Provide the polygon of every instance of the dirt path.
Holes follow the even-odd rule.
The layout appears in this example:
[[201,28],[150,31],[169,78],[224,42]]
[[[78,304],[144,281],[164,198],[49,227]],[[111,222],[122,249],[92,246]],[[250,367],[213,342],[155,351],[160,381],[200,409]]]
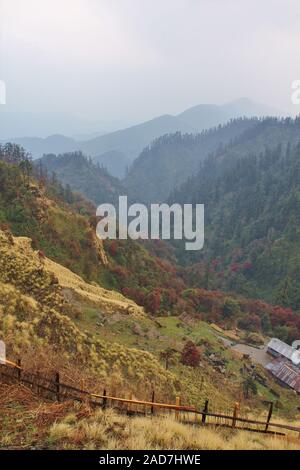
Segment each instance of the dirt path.
[[238,352],[241,354],[246,354],[251,357],[253,361],[264,366],[269,363],[273,359],[266,353],[267,345],[261,346],[263,347],[257,348],[249,345],[237,343],[237,344],[230,340],[219,335],[217,335],[223,342],[226,347]]
[[267,354],[266,350],[266,346],[263,347],[259,349],[248,345],[242,344],[237,344],[233,346],[231,346],[231,349],[238,352],[242,354],[247,354],[251,357],[253,361],[264,366],[270,362],[271,361],[271,357]]

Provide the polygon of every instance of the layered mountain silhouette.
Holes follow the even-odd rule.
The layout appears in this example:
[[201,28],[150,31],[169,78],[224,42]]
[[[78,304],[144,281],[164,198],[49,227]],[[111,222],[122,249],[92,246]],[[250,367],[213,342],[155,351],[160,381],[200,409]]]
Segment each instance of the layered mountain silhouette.
[[257,103],[246,98],[243,98],[224,105],[210,105],[202,104],[188,109],[182,113],[175,116],[169,115],[164,115],[138,125],[101,136],[97,138],[84,142],[80,142],[78,145],[83,152],[94,157],[102,154],[108,151],[115,150],[121,152],[132,162],[148,144],[156,138],[165,134],[174,133],[178,131],[185,133],[195,133],[223,124],[236,117],[244,117],[280,115],[280,111],[263,104]]
[[114,176],[122,177],[129,162],[134,161],[142,151],[146,147],[155,139],[163,135],[177,132],[188,133],[196,133],[225,123],[233,118],[242,117],[281,115],[280,110],[243,98],[223,105],[199,104],[175,116],[171,115],[160,116],[149,121],[90,139],[78,140],[60,135],[53,135],[47,138],[25,137],[12,138],[8,141],[19,144],[32,154],[33,158],[38,158],[45,154],[51,153],[56,154],[80,150],[108,168]]

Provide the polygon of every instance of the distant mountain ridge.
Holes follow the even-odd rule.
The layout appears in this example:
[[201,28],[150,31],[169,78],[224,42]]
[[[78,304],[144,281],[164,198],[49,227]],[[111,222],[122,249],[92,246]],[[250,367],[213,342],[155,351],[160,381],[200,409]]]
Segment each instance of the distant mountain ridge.
[[[56,134],[46,138],[29,137],[13,138],[9,140],[22,146],[32,154],[34,158],[39,158],[44,154],[52,153],[56,154],[80,150],[101,163],[102,156],[108,152],[118,152],[120,156],[121,174],[124,170],[124,161],[134,161],[142,151],[146,147],[155,139],[166,134],[171,134],[176,132],[189,133],[196,133],[209,128],[224,124],[234,117],[276,116],[284,114],[281,111],[263,104],[257,103],[246,98],[243,98],[223,105],[201,104],[190,108],[175,116],[167,114],[133,126],[101,135],[95,138],[78,141],[72,138]],[[115,164],[112,164],[113,176],[120,176],[120,172],[115,172]]]
[[198,132],[223,124],[234,118],[241,117],[255,117],[278,116],[282,116],[283,113],[279,110],[273,107],[268,106],[264,104],[255,102],[247,98],[241,98],[223,105],[205,104],[201,104],[190,108],[177,116],[177,117],[185,122]]
[[178,131],[187,132],[193,132],[194,130],[191,126],[180,120],[178,117],[169,115],[164,115],[145,122],[128,128],[104,135],[92,140],[85,142],[79,142],[78,144],[84,153],[95,157],[108,151],[117,151],[123,153],[132,162],[148,144],[156,138],[162,135]]
[[80,149],[87,154],[93,157],[110,150],[116,150],[125,154],[129,160],[134,161],[145,147],[151,143],[154,139],[167,134],[171,134],[176,132],[189,133],[197,133],[210,128],[223,124],[234,118],[241,117],[251,117],[278,116],[283,113],[276,109],[263,104],[257,103],[246,98],[242,98],[224,105],[219,105],[203,104],[190,108],[175,116],[169,115],[164,115],[145,122],[132,127],[104,135],[86,142],[79,142]]
[[[78,150],[78,146],[77,142],[73,139],[59,134],[55,134],[45,138],[33,137],[28,137],[12,138],[8,141],[21,146],[31,153],[34,159],[39,158],[45,154],[56,154],[74,151]],[[2,141],[3,144],[6,141]]]

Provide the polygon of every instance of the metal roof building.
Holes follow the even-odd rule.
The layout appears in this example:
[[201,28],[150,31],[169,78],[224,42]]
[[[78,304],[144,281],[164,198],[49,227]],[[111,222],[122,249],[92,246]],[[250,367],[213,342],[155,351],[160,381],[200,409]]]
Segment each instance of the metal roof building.
[[287,344],[280,340],[276,338],[272,338],[268,344],[267,349],[268,352],[272,355],[276,357],[282,356],[282,357],[286,358],[295,364],[300,364],[300,351]]
[[298,393],[300,393],[300,369],[288,362],[282,359],[277,359],[272,362],[266,365],[266,369],[270,371],[280,382],[292,388]]

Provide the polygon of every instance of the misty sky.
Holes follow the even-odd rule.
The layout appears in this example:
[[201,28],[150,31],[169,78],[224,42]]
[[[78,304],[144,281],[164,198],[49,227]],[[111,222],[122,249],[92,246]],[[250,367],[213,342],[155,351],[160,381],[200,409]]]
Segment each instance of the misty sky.
[[300,113],[300,106],[291,106],[291,82],[300,78],[300,0],[0,0],[1,55],[0,62],[0,79],[5,80],[7,87],[7,109],[19,112],[45,112],[77,115],[92,120],[130,123],[148,119],[161,114],[180,112],[189,107],[201,103],[222,103],[244,96],[293,112]]

